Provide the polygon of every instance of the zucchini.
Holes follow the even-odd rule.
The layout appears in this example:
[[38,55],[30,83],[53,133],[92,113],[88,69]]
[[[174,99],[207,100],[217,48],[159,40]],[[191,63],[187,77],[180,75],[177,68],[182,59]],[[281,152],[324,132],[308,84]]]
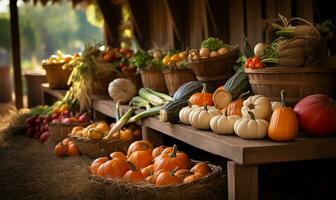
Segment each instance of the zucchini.
[[174,123],[178,121],[179,121],[179,113],[182,108],[188,106],[188,101],[184,99],[179,99],[181,100],[177,100],[170,102],[163,107],[160,111],[160,115],[159,117],[160,121],[165,122],[169,122]]
[[213,94],[213,101],[218,109],[222,109],[226,108],[228,104],[234,100],[236,100],[241,94],[246,92],[250,90],[250,86],[247,74],[243,71],[238,71],[222,86],[218,88],[217,89]]
[[186,99],[186,100],[190,98],[194,93],[201,92],[203,88],[204,83],[199,81],[190,81],[180,86],[176,92],[175,92],[173,97],[175,100]]

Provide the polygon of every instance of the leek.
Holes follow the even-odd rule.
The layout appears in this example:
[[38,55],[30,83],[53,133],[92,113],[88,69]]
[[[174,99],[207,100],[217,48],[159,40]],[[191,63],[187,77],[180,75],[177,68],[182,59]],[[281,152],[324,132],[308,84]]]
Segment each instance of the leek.
[[150,102],[152,105],[157,106],[162,105],[164,104],[164,100],[157,96],[153,94],[144,88],[141,88],[139,91],[139,95],[143,98]]
[[160,106],[156,106],[158,107],[154,107],[137,114],[138,115],[136,115],[132,117],[128,120],[128,123],[134,123],[146,117],[155,116],[160,114],[160,111],[162,107]]
[[120,119],[120,120],[116,122],[110,130],[106,137],[107,140],[111,139],[113,134],[121,130],[127,123],[133,114],[135,110],[135,108],[131,107]]
[[151,107],[149,102],[145,99],[139,96],[135,96],[137,97],[133,97],[129,104],[129,105],[134,107],[138,109],[140,108],[144,108],[149,109]]
[[175,99],[170,96],[166,94],[155,91],[149,88],[145,88],[146,90],[155,95],[161,98],[165,101],[171,102],[169,101],[175,101],[173,100]]

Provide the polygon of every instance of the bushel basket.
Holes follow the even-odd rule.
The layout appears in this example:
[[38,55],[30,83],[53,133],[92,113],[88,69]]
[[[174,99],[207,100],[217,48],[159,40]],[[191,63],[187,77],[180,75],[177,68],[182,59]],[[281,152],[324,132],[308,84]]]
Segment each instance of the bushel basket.
[[155,69],[156,70],[151,69],[148,69],[144,70],[140,70],[141,78],[143,86],[154,90],[160,92],[166,93],[167,91],[167,89],[163,74],[161,70]]
[[188,58],[188,62],[196,76],[197,80],[202,81],[213,81],[226,80],[230,78],[234,73],[234,66],[239,56],[239,50],[238,46],[235,46],[231,48],[229,52],[223,55],[207,58],[200,58],[198,54],[196,53],[197,54],[199,59],[195,60]]
[[49,123],[48,126],[49,131],[50,135],[48,141],[49,143],[49,141],[55,144],[63,140],[68,137],[68,134],[72,132],[73,127],[78,126],[85,126],[89,124],[85,123],[75,123],[67,125],[66,124],[58,123]]
[[91,158],[96,158],[104,156],[113,152],[118,151],[122,152],[126,154],[127,150],[130,145],[134,140],[130,140],[128,141],[119,139],[103,140],[95,140],[79,137],[70,137],[70,141],[74,142],[81,152],[81,154]]
[[272,101],[280,101],[280,93],[282,89],[286,90],[286,101],[291,105],[297,104],[296,103],[306,96],[319,93],[328,95],[335,99],[336,97],[336,68],[306,67],[300,68],[278,67],[267,67],[269,68],[257,69],[245,69],[246,74],[247,73],[252,90],[254,94],[259,94],[263,95],[267,97]]
[[68,79],[72,71],[71,69],[64,69],[63,71],[62,66],[66,63],[56,63],[52,64],[42,64],[42,67],[45,69],[46,73],[47,80],[50,89],[66,89],[70,87],[67,84]]
[[185,83],[195,80],[195,76],[192,70],[190,69],[179,69],[173,68],[173,69],[165,71],[163,71],[164,76],[166,85],[168,89],[169,93],[172,97],[179,87]]
[[[188,199],[192,200],[223,199],[226,195],[226,184],[225,180],[221,175],[222,170],[221,167],[209,164],[208,164],[212,170],[212,172],[206,176],[200,179],[187,184],[182,184],[158,187],[152,184],[146,183],[135,184],[135,183],[128,182],[122,179],[107,179],[95,176],[92,176],[92,180],[97,188],[96,187],[94,191],[109,199],[141,200],[152,200],[156,199],[165,200],[177,200]],[[194,164],[196,161],[193,161]]]

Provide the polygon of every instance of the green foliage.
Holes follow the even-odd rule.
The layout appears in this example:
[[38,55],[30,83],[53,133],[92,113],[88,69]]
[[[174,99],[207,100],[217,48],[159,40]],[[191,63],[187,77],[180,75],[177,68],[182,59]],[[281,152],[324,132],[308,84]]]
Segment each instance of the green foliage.
[[201,47],[203,48],[207,48],[211,51],[216,51],[221,48],[224,47],[225,47],[225,45],[222,40],[218,39],[219,38],[210,37],[209,38],[205,40],[201,43]]
[[0,34],[1,32],[0,41],[0,47],[7,49],[10,49],[11,44],[10,29],[10,23],[9,14],[7,13],[0,13]]

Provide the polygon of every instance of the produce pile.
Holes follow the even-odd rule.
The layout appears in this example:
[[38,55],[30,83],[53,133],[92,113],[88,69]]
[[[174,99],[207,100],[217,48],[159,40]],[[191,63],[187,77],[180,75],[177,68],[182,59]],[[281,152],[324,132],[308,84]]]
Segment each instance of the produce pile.
[[199,60],[206,59],[211,57],[215,57],[219,56],[224,55],[230,52],[232,48],[228,45],[223,43],[223,41],[217,38],[211,37],[208,38],[201,43],[201,47],[199,51],[198,51],[195,49],[191,49],[189,54],[188,59],[191,61],[195,60]]
[[129,147],[126,155],[121,152],[114,152],[107,156],[98,158],[91,163],[90,170],[90,174],[97,176],[110,179],[119,179],[136,184],[151,184],[158,187],[170,185],[183,184],[187,184],[206,177],[211,172],[211,168],[207,164],[203,162],[193,165],[187,154],[181,151],[178,151],[177,146],[169,147],[161,146],[154,148],[150,142],[146,140],[142,140],[132,143]]

